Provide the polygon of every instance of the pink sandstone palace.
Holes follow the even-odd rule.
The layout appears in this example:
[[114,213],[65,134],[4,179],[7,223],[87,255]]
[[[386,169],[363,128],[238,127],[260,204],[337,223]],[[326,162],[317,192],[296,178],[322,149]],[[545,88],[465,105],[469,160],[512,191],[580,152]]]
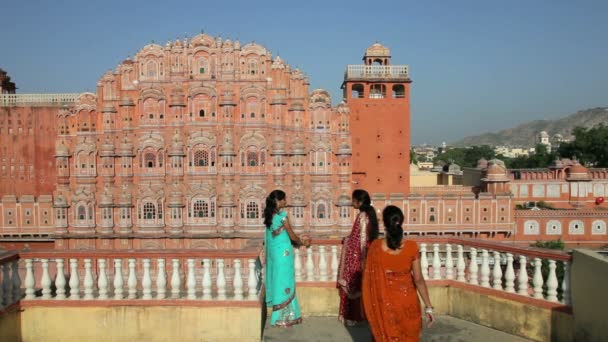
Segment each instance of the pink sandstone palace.
[[[354,215],[349,196],[354,188],[368,189],[378,210],[391,203],[404,209],[407,234],[474,237],[507,241],[526,245],[535,241],[561,239],[568,244],[604,245],[607,241],[608,206],[600,200],[608,193],[608,169],[588,169],[573,161],[559,161],[545,170],[507,170],[501,160],[481,161],[476,169],[465,170],[463,185],[418,186],[410,175],[410,81],[408,65],[392,65],[389,49],[377,43],[366,49],[362,65],[347,65],[343,84],[344,100],[335,108],[327,90],[309,90],[308,77],[256,43],[241,44],[203,34],[188,39],[144,46],[138,53],[101,77],[95,94],[0,94],[0,248],[113,249],[241,249],[263,234],[262,213],[265,196],[275,187],[287,191],[291,220],[296,229],[319,237],[340,236],[349,232]],[[557,209],[517,210],[515,205],[542,201]]]

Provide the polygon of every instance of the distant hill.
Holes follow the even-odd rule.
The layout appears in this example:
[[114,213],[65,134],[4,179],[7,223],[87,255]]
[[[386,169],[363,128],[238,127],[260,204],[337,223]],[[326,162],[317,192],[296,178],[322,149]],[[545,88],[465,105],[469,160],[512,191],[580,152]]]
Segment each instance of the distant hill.
[[538,133],[545,130],[551,137],[556,134],[560,134],[565,138],[570,138],[572,129],[577,126],[588,127],[592,127],[601,123],[608,124],[608,107],[599,107],[578,111],[578,112],[563,118],[552,120],[537,120],[525,123],[515,127],[492,133],[486,133],[479,135],[466,137],[451,144],[454,146],[461,146],[484,145],[497,146],[501,145],[512,146],[529,146],[531,147],[535,145],[535,138]]

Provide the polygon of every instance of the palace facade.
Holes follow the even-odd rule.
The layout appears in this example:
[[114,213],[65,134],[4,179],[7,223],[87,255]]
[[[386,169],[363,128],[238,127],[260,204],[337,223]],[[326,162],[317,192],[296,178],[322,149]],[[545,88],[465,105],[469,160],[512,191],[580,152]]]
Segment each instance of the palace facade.
[[[347,65],[343,83],[344,101],[335,107],[327,90],[309,90],[308,77],[260,45],[235,42],[201,34],[191,39],[148,45],[100,78],[96,93],[18,95],[5,93],[0,99],[0,231],[3,247],[16,248],[53,245],[57,249],[163,249],[196,248],[241,249],[263,233],[262,212],[266,195],[276,188],[287,191],[291,221],[296,230],[318,236],[342,236],[350,230],[354,213],[349,199],[352,188],[368,189],[379,212],[387,203],[402,207],[406,215],[406,233],[417,235],[444,235],[478,237],[525,243],[561,237],[568,243],[605,243],[606,235],[605,204],[596,202],[608,189],[604,170],[588,170],[576,163],[545,170],[507,170],[500,161],[480,162],[478,168],[466,171],[461,185],[420,186],[410,179],[410,78],[408,65],[392,65],[390,50],[377,42],[367,49],[361,65]],[[548,201],[561,210],[516,210],[516,205],[532,201]],[[453,170],[445,169],[445,180]]]

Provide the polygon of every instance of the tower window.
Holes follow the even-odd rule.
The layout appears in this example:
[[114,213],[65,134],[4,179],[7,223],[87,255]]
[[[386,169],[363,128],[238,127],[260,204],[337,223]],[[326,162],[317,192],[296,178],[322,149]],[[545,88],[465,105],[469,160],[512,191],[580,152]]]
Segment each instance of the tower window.
[[363,84],[354,84],[352,87],[352,92],[351,97],[354,98],[364,98],[364,89]]
[[393,98],[405,98],[405,90],[404,85],[400,84],[396,84],[398,85],[393,85],[392,90],[393,94]]

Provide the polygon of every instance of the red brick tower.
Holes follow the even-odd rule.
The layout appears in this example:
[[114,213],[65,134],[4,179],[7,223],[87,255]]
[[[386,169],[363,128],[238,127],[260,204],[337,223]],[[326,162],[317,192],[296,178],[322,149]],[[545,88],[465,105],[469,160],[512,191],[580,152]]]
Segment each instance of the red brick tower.
[[409,88],[411,83],[407,65],[390,65],[390,50],[379,43],[375,43],[366,50],[362,65],[348,65],[342,87],[344,95],[351,112],[350,129],[352,135],[353,147],[352,167],[354,187],[366,189],[369,193],[400,193],[407,194],[409,190],[410,113]]

